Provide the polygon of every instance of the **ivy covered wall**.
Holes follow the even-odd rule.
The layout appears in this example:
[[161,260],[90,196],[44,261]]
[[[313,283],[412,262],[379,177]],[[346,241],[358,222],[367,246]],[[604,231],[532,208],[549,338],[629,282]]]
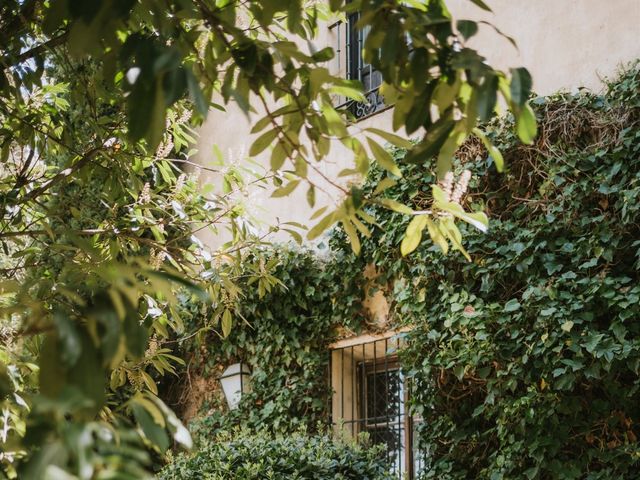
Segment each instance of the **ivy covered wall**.
[[[563,94],[534,100],[541,133],[533,146],[521,146],[511,133],[509,117],[486,128],[505,155],[509,172],[475,176],[466,201],[488,212],[491,220],[489,233],[464,232],[471,263],[456,252],[445,256],[427,240],[409,257],[400,256],[399,245],[409,219],[388,211],[354,257],[341,230],[334,231],[329,259],[322,261],[307,253],[283,251],[266,255],[278,263],[270,293],[245,284],[231,335],[223,341],[209,335],[195,347],[198,365],[213,374],[219,366],[241,357],[252,362],[254,389],[237,412],[226,414],[212,400],[205,405],[200,426],[205,431],[238,423],[284,431],[326,420],[326,347],[346,329],[366,328],[362,305],[367,283],[362,274],[372,263],[381,275],[375,280],[388,298],[394,323],[414,325],[401,362],[414,383],[413,412],[421,416],[420,441],[430,456],[425,478],[452,479],[579,479],[637,478],[640,470],[640,282],[640,73],[635,66],[613,83],[603,95]],[[429,204],[434,165],[404,165],[405,181],[384,194],[422,209]],[[468,142],[458,152],[458,167],[480,172],[490,159],[480,143]],[[377,181],[383,172],[372,172]]]
[[[331,342],[353,331],[359,331],[364,322],[361,310],[362,286],[347,275],[342,282],[334,261],[319,258],[315,252],[284,247],[256,253],[245,259],[243,271],[234,273],[233,280],[239,293],[238,299],[226,306],[234,320],[228,337],[222,338],[213,330],[207,330],[182,346],[190,351],[191,363],[180,376],[179,395],[173,394],[186,417],[192,417],[194,403],[200,409],[193,426],[202,436],[210,436],[211,432],[242,426],[279,433],[287,433],[303,428],[313,433],[326,424],[329,417],[327,407],[330,391],[327,378],[328,349]],[[237,361],[247,362],[252,372],[250,393],[243,395],[240,407],[229,413],[217,380],[226,366]],[[201,311],[195,304],[188,300],[193,328],[210,322],[209,312]],[[257,282],[247,281],[249,269],[255,274],[261,270],[270,272]],[[194,387],[194,383],[200,383],[202,388]]]

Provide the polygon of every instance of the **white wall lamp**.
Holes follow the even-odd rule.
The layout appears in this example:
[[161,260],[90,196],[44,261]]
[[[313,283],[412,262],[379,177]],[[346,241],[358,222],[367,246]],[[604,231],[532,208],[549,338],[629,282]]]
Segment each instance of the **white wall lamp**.
[[239,404],[242,394],[250,392],[250,371],[249,366],[243,363],[236,363],[227,367],[220,377],[219,379],[221,383],[226,400],[230,410],[236,409]]

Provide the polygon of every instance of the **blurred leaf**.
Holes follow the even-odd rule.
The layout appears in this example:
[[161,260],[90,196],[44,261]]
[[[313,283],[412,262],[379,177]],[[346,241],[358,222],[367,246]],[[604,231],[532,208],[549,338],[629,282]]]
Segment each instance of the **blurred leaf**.
[[519,68],[511,69],[511,82],[510,87],[511,95],[511,99],[517,106],[523,106],[527,101],[531,93],[532,83],[532,79],[530,74],[526,68],[522,67]]
[[535,115],[528,102],[517,115],[516,124],[518,135],[523,143],[528,144],[532,144],[537,134],[537,124]]
[[376,160],[381,167],[388,171],[392,174],[398,177],[402,177],[402,174],[389,152],[388,152],[378,144],[378,143],[367,137],[368,144]]

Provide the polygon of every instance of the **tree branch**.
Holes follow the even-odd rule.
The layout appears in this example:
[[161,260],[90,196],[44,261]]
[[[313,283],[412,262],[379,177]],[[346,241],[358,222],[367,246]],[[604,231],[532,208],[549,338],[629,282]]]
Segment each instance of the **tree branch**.
[[7,68],[23,62],[64,43],[68,37],[68,31],[65,32],[49,40],[18,55],[9,54],[4,56],[2,62]]
[[87,152],[75,163],[70,167],[60,172],[41,186],[29,192],[16,202],[16,204],[22,204],[34,199],[41,195],[53,186],[59,183],[89,163],[98,152],[102,150],[102,146],[91,149]]

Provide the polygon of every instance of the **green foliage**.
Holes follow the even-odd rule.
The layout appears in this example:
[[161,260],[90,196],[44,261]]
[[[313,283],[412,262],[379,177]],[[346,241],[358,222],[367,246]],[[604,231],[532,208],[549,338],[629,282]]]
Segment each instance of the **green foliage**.
[[[636,478],[640,462],[640,382],[639,268],[640,176],[640,72],[635,66],[609,85],[605,95],[565,94],[533,100],[541,131],[534,147],[520,146],[510,131],[512,119],[490,125],[486,132],[504,153],[508,170],[501,176],[486,170],[487,152],[480,142],[467,142],[456,152],[459,168],[471,168],[476,174],[468,201],[491,216],[488,234],[465,233],[472,264],[456,256],[442,256],[438,246],[419,245],[411,256],[401,257],[398,251],[409,222],[397,212],[380,218],[357,258],[344,257],[340,267],[342,275],[357,276],[370,261],[383,273],[378,282],[390,285],[393,316],[415,326],[401,361],[414,382],[413,411],[423,418],[419,439],[430,455],[424,478],[453,479],[547,478],[568,479]],[[385,197],[420,208],[428,203],[435,171],[428,165],[403,168],[404,182],[384,190]],[[337,232],[332,248],[343,249],[344,233]],[[378,172],[368,188],[372,190],[384,173]]]
[[160,472],[159,478],[163,480],[175,480],[189,478],[205,478],[213,480],[224,480],[232,478],[240,480],[265,479],[286,479],[332,480],[336,479],[371,480],[389,480],[393,478],[387,471],[379,449],[367,447],[351,442],[336,440],[327,435],[317,436],[307,436],[304,432],[290,435],[285,437],[243,432],[235,432],[214,438],[195,453],[191,455],[182,455]]
[[[505,152],[506,173],[500,174],[485,165],[494,161],[481,140],[466,142],[456,153],[457,170],[472,168],[471,193],[465,198],[471,210],[483,209],[491,218],[487,234],[465,232],[471,263],[459,255],[443,255],[439,246],[419,243],[409,257],[399,251],[412,219],[381,207],[370,237],[363,240],[359,257],[351,254],[344,231],[335,228],[331,241],[331,254],[323,264],[290,254],[274,271],[288,288],[246,299],[246,308],[255,313],[249,325],[234,331],[235,343],[246,351],[210,346],[212,364],[244,358],[253,362],[256,388],[236,414],[207,413],[208,418],[199,423],[201,437],[243,420],[254,430],[266,425],[285,432],[324,412],[290,408],[302,402],[308,382],[296,363],[309,369],[319,386],[324,379],[318,360],[327,342],[322,329],[363,326],[364,268],[373,263],[380,274],[377,288],[384,288],[395,324],[414,325],[400,359],[413,384],[412,411],[422,418],[418,431],[420,447],[428,453],[423,478],[452,479],[585,479],[636,478],[640,462],[640,323],[640,241],[640,70],[634,65],[601,94],[562,94],[533,100],[541,131],[535,146],[521,146],[512,132],[512,117],[486,126],[487,135]],[[384,185],[380,198],[409,205],[415,213],[432,204],[435,163],[406,165],[401,161],[406,151],[394,148],[391,155],[402,170],[404,182],[390,182],[387,171],[376,169],[364,190],[365,195]],[[269,353],[276,344],[292,365],[285,366]],[[318,312],[317,317],[290,307],[303,301],[305,312]],[[258,403],[265,398],[270,408]]]
[[[251,384],[252,391],[244,395],[238,409],[226,413],[221,399],[202,406],[203,416],[193,425],[197,437],[205,438],[218,429],[226,430],[239,424],[254,430],[266,429],[273,432],[291,432],[303,426],[311,431],[328,418],[327,405],[329,390],[326,379],[328,360],[327,347],[337,334],[336,327],[348,324],[348,319],[337,319],[335,305],[346,300],[335,281],[334,272],[325,268],[327,262],[318,259],[313,252],[278,248],[271,251],[257,252],[245,259],[245,272],[239,272],[236,287],[244,293],[230,310],[234,318],[234,327],[228,337],[220,340],[214,332],[200,336],[194,341],[184,343],[185,355],[191,358],[190,375],[196,374],[206,377],[218,377],[220,368],[239,361],[248,364],[252,371]],[[247,273],[264,267],[279,281],[269,284],[262,281],[255,282]],[[190,320],[196,325],[202,324],[203,319],[197,315]],[[189,390],[186,379],[183,386]]]
[[[51,83],[34,87],[18,97],[0,98],[0,133],[3,159],[0,198],[4,214],[0,221],[3,275],[0,285],[0,373],[2,449],[0,470],[12,478],[38,479],[67,470],[80,478],[93,478],[98,472],[146,477],[153,460],[174,444],[191,445],[189,434],[158,396],[157,380],[184,362],[164,345],[169,338],[184,332],[184,326],[174,307],[177,293],[184,289],[203,300],[211,293],[204,290],[197,270],[210,266],[212,259],[192,236],[193,229],[231,230],[234,240],[219,253],[242,250],[245,241],[255,243],[240,205],[229,195],[244,185],[244,178],[231,169],[223,175],[229,191],[203,195],[195,176],[181,171],[195,138],[187,103],[178,103],[168,114],[161,144],[157,150],[128,140],[124,110],[115,89],[104,84],[93,61],[71,61],[59,51],[45,68]],[[119,438],[126,440],[122,449]]]
[[[311,205],[317,188],[306,173],[328,157],[332,142],[340,141],[353,152],[354,172],[366,173],[370,157],[396,175],[400,170],[372,137],[362,142],[348,135],[349,113],[334,107],[333,93],[362,99],[362,85],[329,74],[325,64],[334,56],[331,48],[311,50],[320,22],[360,10],[360,28],[370,28],[363,54],[384,76],[383,94],[394,107],[394,128],[414,133],[428,128],[407,156],[418,163],[440,151],[441,174],[449,169],[453,149],[474,132],[479,117],[492,118],[500,95],[517,118],[517,134],[528,143],[535,134],[535,122],[526,103],[531,80],[522,68],[508,74],[491,69],[479,54],[463,43],[478,30],[472,21],[461,25],[460,38],[443,1],[331,1],[328,6],[300,0],[138,0],[6,0],[0,4],[0,239],[3,280],[0,284],[0,322],[11,327],[11,341],[0,346],[0,389],[4,422],[1,464],[7,475],[26,479],[146,476],[156,455],[162,455],[173,442],[188,446],[191,438],[156,393],[163,374],[173,373],[182,362],[171,348],[186,333],[176,305],[181,291],[211,302],[202,332],[217,329],[227,336],[234,325],[231,307],[241,295],[230,279],[245,246],[263,243],[246,223],[246,211],[233,197],[246,183],[237,168],[224,169],[220,159],[199,166],[192,163],[195,128],[211,108],[225,109],[210,99],[236,103],[249,116],[263,106],[267,113],[252,129],[260,135],[249,153],[257,154],[272,146],[271,172],[258,175],[251,183],[274,182],[276,196],[284,196],[306,184]],[[355,252],[375,221],[363,209],[374,204],[409,213],[408,207],[386,200],[369,199],[354,187],[337,210],[328,213],[308,235],[314,236],[335,222],[342,222]],[[215,236],[226,232],[231,240],[212,256],[191,234],[209,229]],[[451,218],[439,231],[428,229],[435,241],[462,249],[459,230]],[[183,170],[186,165],[218,174],[223,189],[203,188]],[[201,273],[222,262],[229,262],[231,272],[208,285]],[[448,211],[466,223],[472,218],[445,199],[433,205],[433,212]],[[254,271],[259,291],[273,281],[265,271]],[[367,133],[399,142],[390,132],[371,131]],[[285,228],[300,239],[299,225]],[[288,159],[295,169],[280,172]]]
[[[369,30],[363,48],[364,60],[381,73],[384,81],[381,92],[393,109],[393,131],[404,129],[409,135],[426,131],[406,155],[409,162],[422,162],[440,152],[439,173],[442,177],[450,169],[453,150],[466,138],[473,135],[478,121],[493,118],[500,97],[516,117],[516,132],[525,143],[531,143],[536,133],[535,117],[527,103],[532,83],[526,68],[513,69],[509,74],[492,69],[481,55],[465,43],[478,32],[479,23],[468,20],[454,21],[443,0],[370,2],[359,0],[322,3],[272,0],[244,2],[222,0],[77,2],[62,0],[52,3],[8,1],[2,8],[3,45],[0,63],[8,69],[0,73],[0,89],[6,97],[17,97],[21,89],[41,85],[45,69],[53,53],[63,47],[71,58],[97,60],[99,68],[96,77],[106,86],[114,87],[125,103],[128,140],[135,144],[143,140],[149,151],[154,151],[162,139],[168,112],[178,101],[188,98],[199,116],[205,116],[214,92],[226,103],[233,101],[247,114],[257,111],[253,105],[261,105],[267,114],[257,121],[251,133],[261,133],[249,151],[251,157],[272,146],[271,167],[277,172],[288,158],[295,167],[291,173],[274,177],[277,196],[284,196],[306,184],[311,208],[317,185],[306,173],[330,155],[331,139],[340,142],[352,152],[354,173],[366,174],[371,158],[395,174],[400,173],[368,130],[366,143],[350,136],[346,127],[354,121],[346,110],[337,110],[333,97],[337,94],[360,101],[364,100],[361,83],[331,74],[326,64],[336,55],[332,47],[301,49],[299,45],[310,42],[327,23],[359,11],[358,28]],[[325,227],[341,221],[357,254],[359,235],[368,236],[366,224],[372,222],[361,209],[372,200],[348,195],[343,204],[318,225]],[[460,243],[453,233],[445,241]],[[299,140],[308,137],[311,149]]]

